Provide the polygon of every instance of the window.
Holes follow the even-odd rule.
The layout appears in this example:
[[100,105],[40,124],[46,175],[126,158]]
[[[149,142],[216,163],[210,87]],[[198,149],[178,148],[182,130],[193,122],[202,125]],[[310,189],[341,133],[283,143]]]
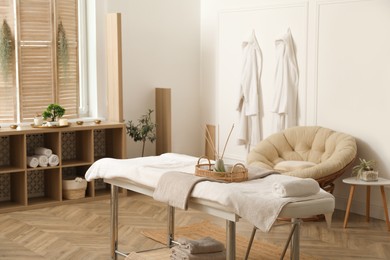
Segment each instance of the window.
[[[10,27],[15,44],[14,61],[11,65],[11,72],[6,78],[4,73],[0,73],[0,122],[27,122],[32,120],[36,113],[40,113],[51,103],[58,103],[66,109],[65,117],[72,118],[78,117],[79,101],[78,32],[78,0],[0,0],[0,14]],[[61,35],[61,25],[64,27],[66,48],[61,51],[59,42],[64,39]],[[65,52],[65,56],[60,55]]]

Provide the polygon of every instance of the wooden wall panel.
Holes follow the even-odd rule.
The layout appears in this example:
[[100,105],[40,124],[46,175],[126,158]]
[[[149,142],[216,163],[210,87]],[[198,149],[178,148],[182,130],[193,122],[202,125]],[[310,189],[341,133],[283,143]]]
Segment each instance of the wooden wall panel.
[[171,152],[171,110],[171,89],[167,88],[156,88],[155,92],[156,122],[157,126],[156,133],[156,156],[167,152]]
[[108,121],[120,122],[124,121],[123,117],[122,72],[122,52],[121,21],[121,13],[112,13],[107,15],[107,35],[106,39],[107,43],[107,94],[108,116]]

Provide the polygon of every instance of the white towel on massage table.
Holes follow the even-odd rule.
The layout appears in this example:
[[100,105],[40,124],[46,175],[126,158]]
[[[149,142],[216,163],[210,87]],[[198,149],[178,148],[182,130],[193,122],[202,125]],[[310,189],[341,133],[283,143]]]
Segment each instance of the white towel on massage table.
[[273,184],[273,192],[276,196],[284,198],[285,197],[295,197],[308,196],[316,194],[320,191],[320,187],[317,181],[311,178],[308,178],[304,179],[300,179],[289,181],[277,182]]
[[[272,194],[273,183],[299,179],[295,177],[277,174],[273,174],[264,178],[238,183],[222,183],[206,181],[201,182],[195,185],[191,194],[191,197],[209,200],[230,208],[237,214],[244,218],[264,232],[268,232],[278,216],[284,205],[288,203],[323,198],[334,198],[332,195],[322,190],[317,194],[305,197],[291,197],[281,198]],[[96,161],[88,170],[85,177],[88,181],[100,178],[105,178],[109,179],[122,178],[144,185],[151,187],[156,188],[159,179],[166,171],[179,171],[193,174],[198,158],[186,155],[172,154],[162,154],[164,155],[129,159],[114,159],[106,158]]]

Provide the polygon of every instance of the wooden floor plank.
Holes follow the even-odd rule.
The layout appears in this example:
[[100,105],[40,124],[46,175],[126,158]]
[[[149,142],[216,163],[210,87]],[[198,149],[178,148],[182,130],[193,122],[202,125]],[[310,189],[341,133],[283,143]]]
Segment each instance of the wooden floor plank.
[[[39,260],[54,259],[58,260],[75,259],[91,260],[102,259],[109,259],[109,235],[110,213],[109,200],[102,200],[85,203],[64,205],[41,209],[0,214],[0,259],[5,260],[35,259]],[[332,226],[329,230],[324,222],[303,222],[301,230],[301,250],[306,254],[315,256],[319,259],[390,259],[390,234],[387,230],[385,221],[370,218],[370,223],[365,222],[365,217],[354,214],[350,215],[347,229],[343,229],[344,211],[335,211]],[[161,245],[141,235],[141,231],[151,227],[160,229],[166,227],[166,206],[148,197],[132,193],[129,197],[120,197],[119,208],[119,246],[121,250],[130,252],[155,247],[160,247]],[[225,228],[225,221],[197,211],[188,211],[176,210],[176,225],[181,226],[197,223],[207,220]],[[274,227],[269,233],[258,232],[255,239],[277,245],[283,246],[289,231],[289,226]],[[237,232],[244,236],[249,237],[252,229],[251,225],[242,219],[237,225]]]

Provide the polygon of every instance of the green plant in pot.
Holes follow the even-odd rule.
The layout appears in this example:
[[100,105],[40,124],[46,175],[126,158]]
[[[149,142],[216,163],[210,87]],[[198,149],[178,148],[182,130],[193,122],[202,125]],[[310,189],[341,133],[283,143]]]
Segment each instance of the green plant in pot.
[[65,114],[65,109],[59,105],[57,104],[50,104],[47,108],[42,114],[42,117],[46,120],[53,122],[57,121],[60,118]]
[[146,141],[149,140],[152,144],[156,139],[156,124],[152,122],[151,115],[153,111],[153,110],[149,109],[147,113],[147,114],[141,116],[138,120],[138,124],[135,124],[131,119],[126,126],[127,132],[127,133],[135,142],[142,141],[142,151],[141,155],[143,158],[144,154]]
[[360,158],[359,159],[360,164],[355,165],[352,169],[352,175],[359,179],[366,181],[376,181],[378,178],[378,172],[374,170],[376,163],[374,160],[367,160]]

